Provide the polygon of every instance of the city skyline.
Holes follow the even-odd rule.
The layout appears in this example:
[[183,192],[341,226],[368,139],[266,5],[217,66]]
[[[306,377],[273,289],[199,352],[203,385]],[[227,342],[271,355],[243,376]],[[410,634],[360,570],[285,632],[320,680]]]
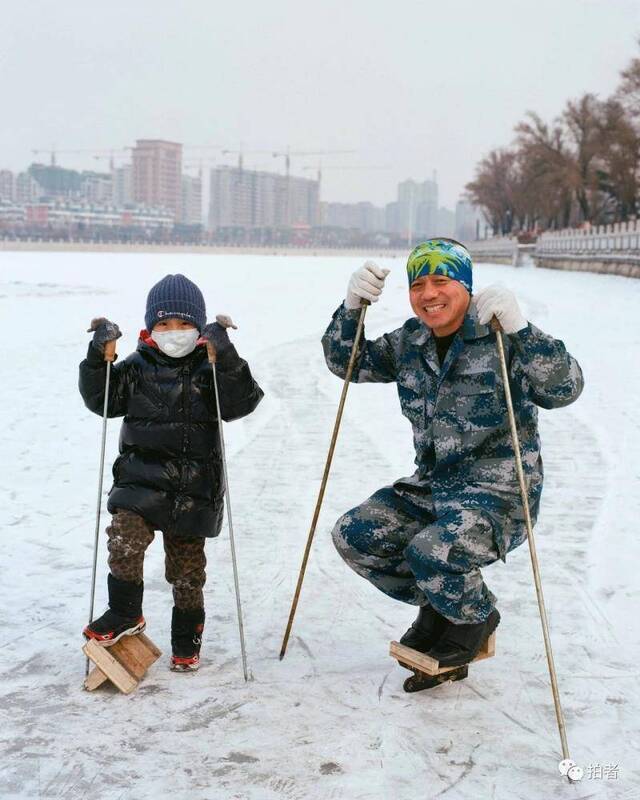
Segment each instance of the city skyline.
[[[107,150],[145,136],[199,145],[216,144],[228,149],[267,150],[355,150],[340,160],[355,166],[391,166],[383,170],[326,171],[323,195],[333,202],[354,202],[366,198],[379,205],[391,199],[396,184],[411,175],[422,180],[439,170],[442,202],[451,208],[474,173],[476,164],[492,148],[510,141],[514,125],[532,108],[549,120],[561,111],[567,99],[589,91],[605,96],[617,86],[620,69],[637,53],[640,7],[630,0],[611,4],[589,0],[569,0],[561,4],[541,0],[532,7],[499,0],[480,7],[465,0],[454,8],[426,6],[412,0],[392,13],[357,0],[346,7],[331,0],[319,7],[302,7],[289,0],[278,0],[268,7],[253,2],[214,13],[210,5],[196,0],[179,9],[142,0],[130,8],[117,0],[108,7],[93,7],[71,0],[60,7],[40,2],[14,6],[3,21],[0,44],[3,55],[3,110],[7,123],[0,133],[3,166],[16,171],[29,161],[32,148]],[[263,169],[273,159],[247,157],[247,166]],[[89,168],[90,163],[69,161],[69,166]],[[304,164],[291,162],[294,175]]]
[[183,173],[183,144],[156,139],[137,139],[131,150],[131,162],[117,166],[111,155],[109,172],[71,170],[59,163],[60,153],[50,152],[50,164],[32,163],[18,174],[0,168],[0,226],[5,236],[54,235],[99,237],[105,235],[126,239],[133,235],[173,235],[199,241],[207,240],[269,244],[284,239],[301,243],[325,240],[339,247],[366,240],[380,244],[403,241],[409,245],[416,240],[436,235],[475,239],[481,234],[482,213],[461,198],[453,210],[440,205],[437,176],[422,181],[409,178],[396,185],[396,198],[380,207],[367,200],[354,203],[329,202],[320,198],[321,174],[315,179],[290,175],[289,154],[277,153],[286,156],[286,174],[246,168],[240,152],[237,165],[210,167],[208,178],[210,189],[208,207],[204,207],[202,167],[197,178]]
[[[123,170],[132,168],[132,153],[136,148],[132,146],[98,148],[94,151],[77,148],[58,148],[52,146],[48,148],[31,148],[27,151],[32,156],[24,163],[12,166],[0,155],[0,171],[10,171],[16,175],[27,170],[31,165],[55,166],[80,172],[115,175]],[[231,169],[237,167],[239,153],[245,170],[279,174],[284,177],[286,173],[279,163],[268,158],[272,151],[266,149],[260,157],[253,156],[250,148],[239,150],[206,145],[207,149],[234,153],[219,161],[209,156],[201,158],[197,155],[200,146],[191,147],[180,142],[171,142],[158,136],[142,139],[138,137],[135,141],[160,141],[170,144],[179,144],[182,148],[182,177],[200,177],[203,181],[203,216],[208,217],[208,177],[211,171],[218,168]],[[347,201],[331,198],[321,193],[320,201],[330,203],[352,203],[371,202],[375,205],[383,205],[394,200],[397,185],[406,181],[427,181],[434,178],[438,170],[425,168],[422,174],[403,175],[389,187],[389,194],[376,202],[363,194]],[[297,168],[292,165],[290,176],[307,180],[319,170],[323,173],[322,186],[326,185],[326,167],[316,157],[315,161],[308,159]],[[354,167],[348,163],[344,163],[344,173],[350,174]],[[465,193],[464,189],[447,207],[455,205]],[[366,165],[355,167],[362,174],[367,174],[368,169]],[[331,172],[340,172],[341,165],[331,164]],[[111,168],[107,168],[107,161],[111,162]],[[372,172],[381,167],[371,167]]]
[[[258,169],[251,168],[243,151],[234,151],[239,160],[234,164],[205,165],[210,159],[186,163],[199,164],[198,175],[185,173],[184,144],[156,139],[137,139],[135,146],[109,149],[110,171],[100,170],[93,165],[88,169],[75,169],[63,162],[70,152],[55,150],[31,150],[34,155],[48,154],[49,163],[34,161],[14,173],[0,163],[0,199],[30,202],[41,196],[59,194],[54,183],[67,180],[66,190],[79,189],[83,199],[89,202],[123,206],[133,203],[172,211],[177,221],[190,224],[211,223],[214,177],[235,175],[234,184],[241,175],[263,176],[281,187],[269,190],[282,193],[285,189],[288,174],[277,172],[274,166]],[[351,203],[343,203],[321,196],[321,166],[316,179],[290,173],[292,186],[313,187],[314,200],[298,200],[296,205],[300,207],[312,202],[325,209],[325,215],[305,211],[301,217],[314,224],[326,224],[325,216],[333,211],[339,215],[342,206],[353,209],[369,206],[384,215],[385,208],[399,203],[412,207],[400,215],[408,220],[407,225],[418,229],[433,226],[434,216],[439,211],[453,213],[453,209],[439,205],[437,175],[435,169],[431,178],[407,177],[397,184],[394,196],[379,207],[366,197]],[[285,225],[300,222],[286,211],[283,218],[273,217],[273,225]],[[31,177],[43,175],[42,186],[30,192]],[[115,155],[127,152],[130,160],[122,163]],[[89,158],[104,159],[104,155],[88,154]],[[397,220],[388,228],[399,229],[401,225]],[[434,206],[426,211],[425,205]],[[398,215],[391,210],[391,217]]]

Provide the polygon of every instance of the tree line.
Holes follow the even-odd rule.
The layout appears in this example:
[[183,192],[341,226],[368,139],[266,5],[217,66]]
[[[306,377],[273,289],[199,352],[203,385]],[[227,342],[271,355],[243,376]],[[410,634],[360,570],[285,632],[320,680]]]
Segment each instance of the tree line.
[[621,73],[619,85],[613,95],[603,100],[591,93],[567,102],[563,111],[550,124],[531,110],[515,128],[516,137],[510,146],[492,150],[477,165],[475,178],[466,187],[469,199],[482,209],[495,234],[536,233],[543,230],[625,221],[637,214],[640,206],[640,58],[634,58]]

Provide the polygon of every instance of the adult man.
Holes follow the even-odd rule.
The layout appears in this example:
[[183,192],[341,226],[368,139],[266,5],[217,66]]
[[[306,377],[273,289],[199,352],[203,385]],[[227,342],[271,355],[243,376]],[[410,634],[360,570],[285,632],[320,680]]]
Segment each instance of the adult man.
[[[417,619],[399,641],[438,660],[441,666],[456,666],[472,660],[501,620],[494,599],[483,580],[479,567],[492,563],[523,542],[526,535],[494,333],[488,325],[495,314],[505,333],[505,349],[533,521],[538,513],[543,477],[536,409],[565,406],[578,398],[583,386],[581,369],[562,344],[526,321],[512,292],[497,286],[487,288],[472,299],[472,262],[468,251],[458,242],[443,238],[426,241],[411,252],[407,265],[411,306],[416,316],[394,331],[372,341],[362,340],[352,377],[353,382],[396,382],[403,414],[412,422],[417,472],[380,490],[338,520],[333,531],[334,544],[349,566],[391,597],[420,607]],[[344,378],[362,300],[377,302],[388,272],[368,261],[350,280],[346,298],[334,316],[322,340],[328,369]]]

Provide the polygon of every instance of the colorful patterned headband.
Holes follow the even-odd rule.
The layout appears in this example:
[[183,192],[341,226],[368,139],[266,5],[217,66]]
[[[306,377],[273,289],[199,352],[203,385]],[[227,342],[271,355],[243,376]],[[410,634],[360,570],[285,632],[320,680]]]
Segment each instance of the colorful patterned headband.
[[442,238],[435,238],[422,243],[415,247],[408,258],[407,267],[409,286],[420,277],[428,275],[442,275],[459,282],[466,288],[468,292],[472,294],[472,261],[468,250],[461,244],[453,240]]

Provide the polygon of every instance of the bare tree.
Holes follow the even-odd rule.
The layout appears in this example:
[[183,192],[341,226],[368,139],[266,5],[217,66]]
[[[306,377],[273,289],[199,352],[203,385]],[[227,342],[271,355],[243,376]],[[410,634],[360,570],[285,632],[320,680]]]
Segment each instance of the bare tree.
[[585,222],[596,223],[626,220],[640,211],[640,58],[635,58],[621,74],[622,79],[617,94],[602,102],[591,92],[568,102],[560,115],[550,125],[531,110],[515,128],[516,137],[512,147],[492,150],[477,166],[475,179],[466,186],[473,202],[482,208],[495,233],[510,233],[514,230],[534,230],[575,225]]
[[600,138],[599,149],[601,154],[602,168],[600,175],[600,184],[610,201],[609,208],[616,220],[626,221],[631,216],[638,212],[638,180],[640,173],[640,132],[627,111],[618,100],[613,98],[604,103],[600,129]]
[[528,112],[527,119],[516,126],[516,143],[523,181],[523,189],[527,198],[528,215],[534,227],[540,224],[543,228],[550,227],[567,227],[571,222],[572,202],[570,184],[570,177],[572,170],[572,158],[561,126],[557,122],[551,127],[533,112]]
[[[621,72],[621,82],[616,93],[615,97],[630,114],[635,117],[640,117],[640,58],[634,58],[626,69]],[[640,37],[637,42],[640,46]]]
[[476,178],[465,187],[474,204],[482,209],[493,230],[494,234],[507,234],[511,232],[514,223],[516,199],[518,192],[517,156],[514,151],[506,149],[498,149],[490,152],[486,157],[482,159],[476,170]]
[[580,210],[580,221],[593,221],[593,208],[598,204],[599,182],[599,158],[601,154],[602,105],[593,94],[586,94],[577,101],[569,101],[562,115],[562,121],[567,132],[567,137],[571,143],[571,157],[568,163],[567,178]]

